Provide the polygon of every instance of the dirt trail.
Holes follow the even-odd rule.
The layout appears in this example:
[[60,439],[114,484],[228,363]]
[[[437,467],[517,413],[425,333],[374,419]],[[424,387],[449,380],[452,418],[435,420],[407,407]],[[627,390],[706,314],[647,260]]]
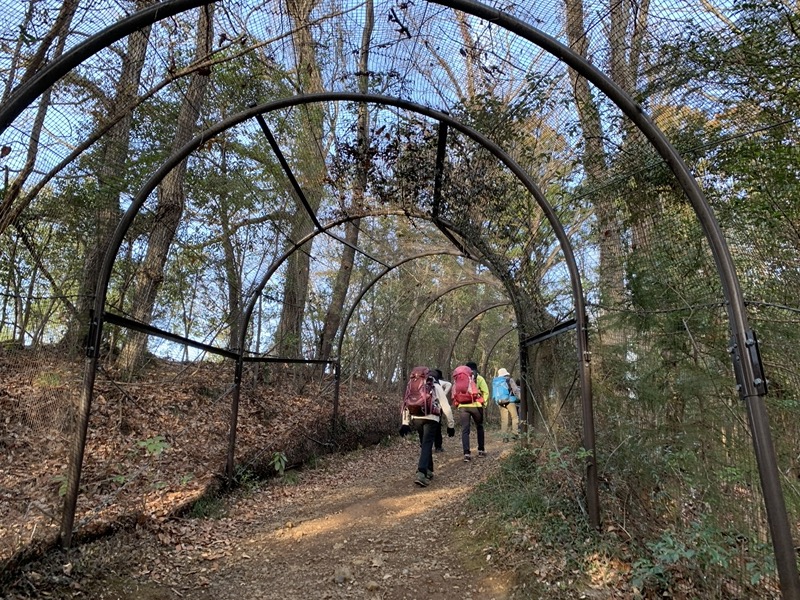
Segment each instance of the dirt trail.
[[511,597],[511,575],[496,566],[474,538],[478,524],[475,518],[478,509],[466,507],[467,495],[498,467],[504,445],[487,432],[488,457],[463,463],[458,437],[445,440],[446,452],[435,454],[435,479],[426,489],[412,484],[419,448],[415,437],[384,446],[374,446],[352,453],[325,458],[317,468],[301,471],[293,484],[273,482],[227,499],[223,518],[185,519],[169,522],[155,530],[147,526],[81,547],[36,568],[27,576],[30,586],[52,598],[93,598],[113,600],[190,598],[205,600],[294,599],[460,599],[503,600]]

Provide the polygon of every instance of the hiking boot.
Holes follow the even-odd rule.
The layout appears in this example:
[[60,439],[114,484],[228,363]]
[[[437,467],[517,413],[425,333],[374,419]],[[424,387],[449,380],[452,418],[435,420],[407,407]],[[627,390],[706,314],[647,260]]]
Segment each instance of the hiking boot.
[[429,481],[433,480],[434,476],[434,472],[430,470],[429,469],[426,473],[426,476]]
[[438,453],[440,452],[444,452],[444,448],[442,447],[438,447],[433,450]]
[[470,462],[472,457],[470,453],[465,453],[463,458],[464,462]]
[[426,475],[426,474],[418,471],[415,479],[414,483],[422,487],[426,487],[429,485],[430,481]]
[[478,457],[481,458],[485,458],[487,455],[486,451],[480,450],[478,452]]

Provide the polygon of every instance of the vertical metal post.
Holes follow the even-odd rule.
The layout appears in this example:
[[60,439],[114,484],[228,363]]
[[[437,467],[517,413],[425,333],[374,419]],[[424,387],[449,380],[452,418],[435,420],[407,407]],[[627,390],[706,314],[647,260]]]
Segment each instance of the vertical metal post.
[[775,452],[764,399],[767,392],[767,386],[755,333],[748,328],[743,336],[733,333],[730,349],[740,396],[746,406],[765,505],[781,588],[782,597],[789,600],[798,600],[800,596],[800,582],[797,569],[796,554],[784,498],[781,487]]
[[229,438],[225,474],[229,483],[233,481],[235,469],[234,461],[236,442],[236,435],[238,420],[238,414],[243,366],[243,360],[241,354],[236,361],[234,383],[231,402],[231,411],[229,429]]
[[596,529],[600,529],[599,489],[593,404],[590,364],[590,353],[588,349],[587,315],[582,311],[576,315],[576,329],[579,375],[581,390],[581,397],[583,432],[583,446],[586,453],[586,493],[587,511],[591,525]]
[[338,416],[340,389],[341,372],[340,363],[338,360],[334,364],[334,397],[332,421],[332,425],[331,429],[333,442],[335,443],[337,434],[336,427]]
[[65,496],[60,533],[61,546],[66,549],[71,546],[75,516],[80,485],[82,466],[85,450],[91,406],[102,330],[102,322],[92,310],[90,317],[90,322],[84,367],[83,387],[79,403],[77,419],[77,429],[73,442],[67,478],[67,492]]
[[528,365],[528,348],[521,340],[519,348],[520,362],[520,408],[519,423],[523,440],[528,440],[528,433],[530,424],[528,420],[531,413],[529,409],[529,388]]

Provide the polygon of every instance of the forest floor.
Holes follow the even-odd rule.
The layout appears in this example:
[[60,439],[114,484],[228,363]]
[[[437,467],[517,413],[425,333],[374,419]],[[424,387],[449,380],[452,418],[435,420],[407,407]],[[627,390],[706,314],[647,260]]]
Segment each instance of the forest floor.
[[[397,394],[376,390],[364,381],[343,384],[337,452],[319,452],[330,424],[331,385],[291,386],[291,372],[282,374],[284,385],[270,384],[254,378],[242,396],[237,444],[237,488],[224,494],[215,483],[224,457],[230,372],[226,365],[156,363],[134,382],[124,382],[105,369],[96,383],[73,548],[62,551],[56,547],[69,444],[70,403],[80,387],[80,361],[66,361],[55,352],[0,351],[0,483],[0,599],[15,600],[39,598],[129,600],[203,599],[226,600],[273,599],[420,599],[625,598],[625,565],[575,571],[566,548],[543,545],[523,528],[512,545],[492,522],[492,516],[468,499],[497,472],[513,446],[499,441],[496,425],[487,427],[487,457],[463,462],[459,435],[445,439],[446,452],[435,454],[436,476],[428,488],[413,484],[419,449],[417,437],[397,438],[399,419]],[[278,477],[274,458],[285,458],[287,470]]]
[[[540,597],[527,592],[511,567],[494,558],[494,536],[486,528],[481,509],[466,502],[471,492],[497,469],[507,447],[489,435],[487,457],[463,463],[458,437],[445,441],[446,452],[435,454],[436,474],[429,488],[421,488],[412,482],[418,453],[418,440],[410,438],[324,458],[314,467],[239,490],[221,501],[212,517],[172,519],[157,526],[137,527],[64,551],[50,553],[46,558],[30,565],[5,598],[21,598],[86,598],[110,600],[162,600],[180,598],[225,600],[266,599],[380,599],[384,600],[453,598],[497,600]],[[607,593],[576,588],[574,598],[612,598]]]
[[351,379],[336,387],[330,379],[297,369],[255,368],[245,373],[238,413],[233,489],[222,488],[231,412],[231,368],[226,363],[153,361],[132,381],[122,377],[106,364],[96,380],[71,550],[59,550],[58,539],[83,361],[66,359],[53,349],[38,352],[0,347],[0,599],[197,600],[422,600],[625,599],[629,598],[780,598],[774,575],[755,588],[739,566],[712,582],[714,593],[689,552],[686,560],[654,563],[652,569],[671,568],[669,587],[652,584],[642,596],[633,588],[638,539],[655,539],[645,528],[660,526],[658,512],[632,513],[637,505],[616,501],[623,495],[605,493],[604,537],[590,533],[580,508],[580,468],[563,465],[563,456],[501,442],[491,409],[487,429],[487,457],[463,462],[458,427],[455,438],[445,438],[445,452],[435,455],[436,475],[431,485],[422,489],[413,483],[420,444],[414,435],[399,439],[399,392]]
[[[492,534],[485,530],[480,509],[467,504],[469,494],[496,470],[508,447],[489,434],[488,457],[463,462],[458,438],[444,440],[446,451],[435,455],[436,473],[431,485],[423,489],[413,483],[419,442],[411,436],[351,452],[322,458],[313,468],[287,472],[284,477],[243,487],[218,503],[206,518],[179,518],[154,526],[138,527],[82,545],[68,552],[56,552],[29,566],[6,598],[91,598],[111,600],[188,598],[221,600],[266,599],[441,599],[450,598],[500,600],[528,596],[516,581],[513,570],[493,557]],[[608,598],[588,589],[574,598]]]

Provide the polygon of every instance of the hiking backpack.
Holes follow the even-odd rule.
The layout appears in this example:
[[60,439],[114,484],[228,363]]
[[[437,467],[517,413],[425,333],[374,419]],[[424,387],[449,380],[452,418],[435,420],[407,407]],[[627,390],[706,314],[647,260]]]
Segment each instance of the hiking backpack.
[[498,405],[503,406],[515,400],[512,400],[512,394],[510,388],[510,380],[505,376],[497,376],[492,381],[492,396],[494,400]]
[[453,383],[451,393],[452,400],[453,405],[457,407],[461,404],[468,404],[483,401],[472,371],[469,366],[463,365],[458,367],[454,370],[452,375]]
[[408,409],[411,416],[418,416],[439,415],[441,411],[434,389],[434,379],[430,371],[427,367],[416,367],[411,371],[409,380],[406,387],[403,404],[403,410]]

